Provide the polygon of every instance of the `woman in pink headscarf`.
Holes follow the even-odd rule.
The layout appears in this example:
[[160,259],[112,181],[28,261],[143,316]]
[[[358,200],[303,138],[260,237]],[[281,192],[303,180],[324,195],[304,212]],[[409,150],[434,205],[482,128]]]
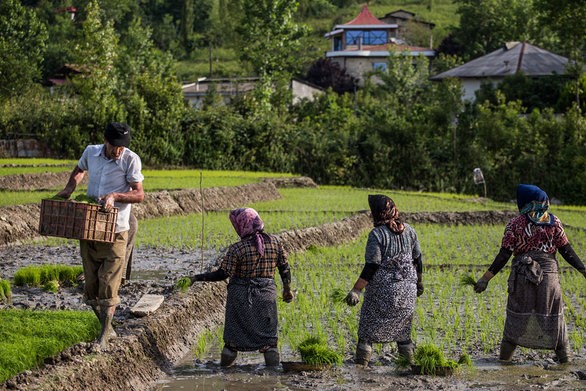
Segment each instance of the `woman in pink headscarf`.
[[225,367],[232,365],[236,358],[238,351],[260,351],[264,354],[266,366],[279,366],[279,355],[278,351],[276,289],[274,278],[275,269],[278,268],[283,284],[283,301],[292,302],[293,294],[290,287],[291,277],[286,253],[277,237],[264,233],[264,225],[258,213],[253,208],[241,208],[230,211],[230,220],[241,240],[231,245],[222,259],[220,266],[216,271],[197,275],[191,277],[192,282],[199,281],[219,281],[229,278],[223,338],[225,345],[221,354],[221,365]]

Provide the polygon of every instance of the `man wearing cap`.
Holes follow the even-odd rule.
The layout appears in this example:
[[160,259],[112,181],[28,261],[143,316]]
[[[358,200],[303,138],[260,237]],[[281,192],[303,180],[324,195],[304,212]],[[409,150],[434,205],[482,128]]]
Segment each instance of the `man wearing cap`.
[[116,335],[111,323],[117,306],[120,302],[118,292],[125,268],[125,257],[128,238],[131,204],[143,201],[144,197],[142,182],[144,178],[141,172],[141,161],[138,155],[129,149],[131,128],[126,123],[112,122],[106,127],[104,135],[104,144],[87,146],[73,171],[65,188],[56,195],[68,199],[88,171],[88,196],[98,199],[104,210],[109,212],[114,207],[118,207],[118,216],[116,224],[114,244],[84,240],[79,240],[85,280],[84,301],[91,306],[100,321],[101,331],[97,343],[104,348],[109,340]]

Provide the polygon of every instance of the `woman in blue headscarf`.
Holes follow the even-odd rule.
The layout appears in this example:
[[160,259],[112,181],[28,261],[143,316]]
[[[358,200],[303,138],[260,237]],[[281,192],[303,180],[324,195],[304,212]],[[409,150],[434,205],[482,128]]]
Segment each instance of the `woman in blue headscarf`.
[[563,304],[558,272],[560,268],[554,254],[558,251],[567,262],[586,277],[586,268],[571,246],[565,233],[561,221],[548,211],[550,202],[546,193],[537,186],[520,183],[517,188],[517,203],[520,214],[509,221],[505,229],[500,251],[486,273],[477,282],[474,288],[477,294],[486,290],[489,280],[500,271],[512,255],[514,255],[508,283],[508,295],[506,321],[500,351],[500,360],[507,362],[511,360],[514,351],[517,345],[530,348],[554,350],[560,363],[565,363],[569,361],[571,353],[563,311]]

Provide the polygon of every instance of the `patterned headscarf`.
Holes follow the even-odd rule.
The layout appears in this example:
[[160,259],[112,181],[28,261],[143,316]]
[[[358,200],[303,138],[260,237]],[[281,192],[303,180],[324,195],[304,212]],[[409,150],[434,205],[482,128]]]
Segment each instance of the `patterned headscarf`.
[[399,234],[403,232],[404,228],[404,224],[398,217],[399,213],[392,199],[383,195],[369,195],[368,200],[372,215],[374,226],[386,225],[393,232]]
[[239,237],[243,238],[251,235],[255,235],[255,246],[261,256],[263,256],[265,248],[263,238],[261,234],[264,229],[264,225],[256,210],[249,208],[241,208],[237,209],[231,210],[229,217],[232,224]]
[[519,184],[517,187],[517,203],[520,213],[525,215],[534,223],[538,225],[554,225],[554,216],[547,211],[550,204],[549,198],[545,192],[535,185],[523,184]]

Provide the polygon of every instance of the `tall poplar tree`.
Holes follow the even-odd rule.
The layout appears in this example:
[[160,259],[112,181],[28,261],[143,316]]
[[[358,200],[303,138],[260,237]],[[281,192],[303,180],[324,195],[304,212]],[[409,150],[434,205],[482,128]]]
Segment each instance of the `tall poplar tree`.
[[294,14],[298,6],[298,2],[289,0],[243,0],[243,19],[239,30],[241,34],[242,44],[240,59],[244,62],[250,64],[254,72],[260,79],[255,96],[260,109],[269,109],[274,83],[289,78],[291,74],[300,69],[301,64],[299,60],[303,38],[307,33],[306,27],[296,23],[293,19]]

